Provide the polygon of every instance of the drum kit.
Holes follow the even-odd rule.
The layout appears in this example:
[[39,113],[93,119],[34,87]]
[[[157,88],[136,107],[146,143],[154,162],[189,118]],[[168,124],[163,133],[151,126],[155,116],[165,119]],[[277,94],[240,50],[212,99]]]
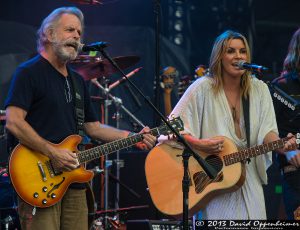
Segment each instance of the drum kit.
[[[110,84],[110,79],[113,74],[117,73],[117,71],[105,58],[105,60],[100,57],[85,55],[79,55],[71,64],[72,68],[81,75],[84,80],[93,84],[103,93],[99,96],[91,96],[92,101],[97,98],[102,107],[104,105],[104,119],[101,123],[108,124],[108,106],[112,104],[116,104],[116,114],[113,116],[116,117],[116,125],[118,129],[120,116],[119,111],[121,110],[125,112],[142,127],[145,125],[140,121],[122,104],[122,100],[114,96],[110,93],[111,90],[126,80],[124,77]],[[100,193],[105,200],[100,201],[101,205],[100,211],[97,211],[95,199],[93,191],[93,183],[91,183],[92,186],[87,193],[88,206],[92,207],[89,211],[89,215],[90,229],[98,230],[107,229],[126,229],[126,226],[118,219],[119,213],[122,213],[142,208],[147,208],[144,206],[136,206],[124,208],[119,208],[118,204],[119,198],[119,185],[126,187],[119,181],[120,173],[119,171],[121,166],[118,152],[117,151],[115,161],[116,163],[114,180],[116,186],[115,191],[116,192],[114,209],[109,208],[108,186],[109,186],[108,182],[112,174],[108,171],[109,160],[105,158],[105,163],[96,167],[103,177],[104,185],[104,189]],[[2,225],[7,229],[15,228],[18,229],[17,206],[17,196],[13,188],[9,179],[6,161],[0,167],[0,221],[1,219],[0,230]],[[141,59],[137,56],[121,56],[113,58],[113,59],[122,70],[135,65]],[[0,121],[1,126],[0,139],[6,139],[5,127],[6,114],[4,110],[0,110]],[[126,75],[127,78],[131,77],[142,68],[137,68]]]
[[[134,116],[122,103],[121,99],[111,94],[110,91],[126,80],[124,77],[112,83],[110,81],[111,76],[118,72],[107,59],[102,59],[99,57],[84,55],[79,55],[71,64],[75,71],[81,75],[85,81],[89,81],[99,89],[100,89],[101,95],[91,96],[91,99],[96,100],[97,98],[102,107],[101,111],[104,111],[103,116],[102,123],[109,124],[109,115],[108,113],[110,105],[114,104],[116,111],[114,115],[116,123],[115,127],[119,128],[119,122],[121,118],[120,112],[121,110],[131,117],[136,123],[142,127],[146,126]],[[116,152],[114,160],[104,159],[105,163],[100,164],[100,168],[104,168],[104,172],[100,174],[104,185],[100,194],[100,200],[101,211],[90,212],[90,215],[95,217],[90,229],[98,230],[107,229],[127,229],[119,219],[119,214],[122,212],[126,212],[140,208],[146,208],[143,206],[139,207],[119,208],[119,197],[120,185],[126,189],[131,190],[119,180],[120,176],[120,166],[121,168],[123,163],[119,157],[119,152]],[[113,61],[123,70],[136,64],[141,59],[137,56],[121,56],[113,58]],[[114,191],[115,195],[114,200],[114,208],[116,209],[111,210],[109,205],[111,200],[109,196],[110,188],[109,180],[113,179],[114,183]],[[137,68],[126,75],[127,79],[138,72],[142,68]],[[115,176],[111,175],[109,168],[115,162]]]

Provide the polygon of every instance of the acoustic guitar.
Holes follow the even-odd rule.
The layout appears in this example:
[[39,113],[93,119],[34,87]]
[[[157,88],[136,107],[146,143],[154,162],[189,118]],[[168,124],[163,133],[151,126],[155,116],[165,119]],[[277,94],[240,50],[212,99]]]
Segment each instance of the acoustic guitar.
[[164,100],[165,116],[169,116],[172,110],[171,101],[171,93],[175,85],[175,79],[178,78],[178,72],[175,67],[170,66],[165,68],[164,69],[162,75],[160,76],[161,80],[160,85],[161,87],[164,91]]
[[[51,206],[61,200],[69,185],[75,182],[83,183],[91,180],[94,175],[92,171],[86,170],[84,169],[83,164],[85,163],[116,151],[130,147],[143,140],[143,134],[135,134],[135,135],[86,150],[80,152],[77,150],[77,146],[81,141],[81,137],[77,135],[71,135],[69,136],[59,144],[52,144],[61,149],[68,149],[77,153],[78,159],[80,166],[76,169],[69,172],[59,172],[52,166],[51,161],[48,157],[21,144],[17,145],[10,156],[9,165],[9,172],[12,183],[16,191],[21,198],[30,205],[43,208]],[[171,132],[165,124],[161,126],[150,130],[150,133],[155,136],[163,135],[167,135]],[[179,131],[183,130],[183,124],[180,118],[178,117],[170,120],[170,124],[177,130]]]
[[[242,162],[247,159],[283,147],[288,138],[284,138],[270,143],[261,145],[238,151],[236,146],[230,138],[222,137],[225,139],[223,151],[217,155],[211,155],[204,152],[197,152],[201,157],[218,172],[216,178],[210,179],[202,168],[194,158],[190,157],[189,162],[189,174],[190,178],[189,199],[189,217],[205,207],[208,202],[214,197],[220,194],[231,192],[236,190],[243,185],[245,178],[245,168]],[[182,217],[182,202],[183,197],[182,192],[183,167],[182,158],[183,149],[174,148],[166,144],[161,144],[152,149],[146,158],[145,167],[146,177],[149,190],[153,203],[159,211],[169,216],[180,218]],[[300,134],[297,134],[297,143],[299,143]]]

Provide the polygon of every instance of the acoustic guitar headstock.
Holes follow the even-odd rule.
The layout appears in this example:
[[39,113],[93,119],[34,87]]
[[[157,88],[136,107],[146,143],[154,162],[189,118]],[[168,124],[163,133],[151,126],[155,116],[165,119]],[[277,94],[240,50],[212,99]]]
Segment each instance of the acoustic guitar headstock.
[[162,89],[164,89],[164,92],[167,94],[171,94],[172,91],[175,85],[175,79],[179,78],[178,77],[178,72],[176,68],[172,66],[169,66],[165,68],[164,67],[162,75],[160,76],[161,80],[161,82],[160,84]]

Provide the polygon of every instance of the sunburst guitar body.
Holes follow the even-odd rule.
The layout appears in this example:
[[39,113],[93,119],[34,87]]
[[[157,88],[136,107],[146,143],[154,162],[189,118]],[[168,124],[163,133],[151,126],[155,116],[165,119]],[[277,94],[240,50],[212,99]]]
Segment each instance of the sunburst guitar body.
[[[63,196],[70,184],[76,182],[83,183],[91,180],[93,176],[93,171],[85,170],[82,165],[90,161],[117,151],[123,149],[130,147],[143,140],[143,134],[135,134],[135,135],[122,139],[117,140],[100,146],[83,151],[78,151],[77,146],[81,141],[81,137],[77,135],[71,135],[59,144],[52,144],[61,149],[67,149],[76,152],[79,162],[81,166],[78,168],[69,172],[59,172],[52,166],[51,161],[48,157],[21,144],[16,146],[11,155],[9,162],[9,172],[12,183],[17,193],[24,201],[33,206],[44,208],[51,206],[57,203]],[[172,133],[166,125],[161,126],[150,130],[150,133],[155,136],[166,135]],[[183,124],[180,118],[178,117],[169,121],[169,122],[175,130],[179,131],[183,130]]]

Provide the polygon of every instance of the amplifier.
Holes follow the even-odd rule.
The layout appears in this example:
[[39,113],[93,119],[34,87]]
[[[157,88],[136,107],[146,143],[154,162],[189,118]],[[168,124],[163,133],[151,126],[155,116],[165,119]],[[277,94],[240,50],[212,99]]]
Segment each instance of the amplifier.
[[[126,226],[127,226],[127,230],[183,230],[182,222],[180,221],[174,221],[156,220],[128,220]],[[188,229],[191,230],[193,229],[191,220],[189,223]]]

